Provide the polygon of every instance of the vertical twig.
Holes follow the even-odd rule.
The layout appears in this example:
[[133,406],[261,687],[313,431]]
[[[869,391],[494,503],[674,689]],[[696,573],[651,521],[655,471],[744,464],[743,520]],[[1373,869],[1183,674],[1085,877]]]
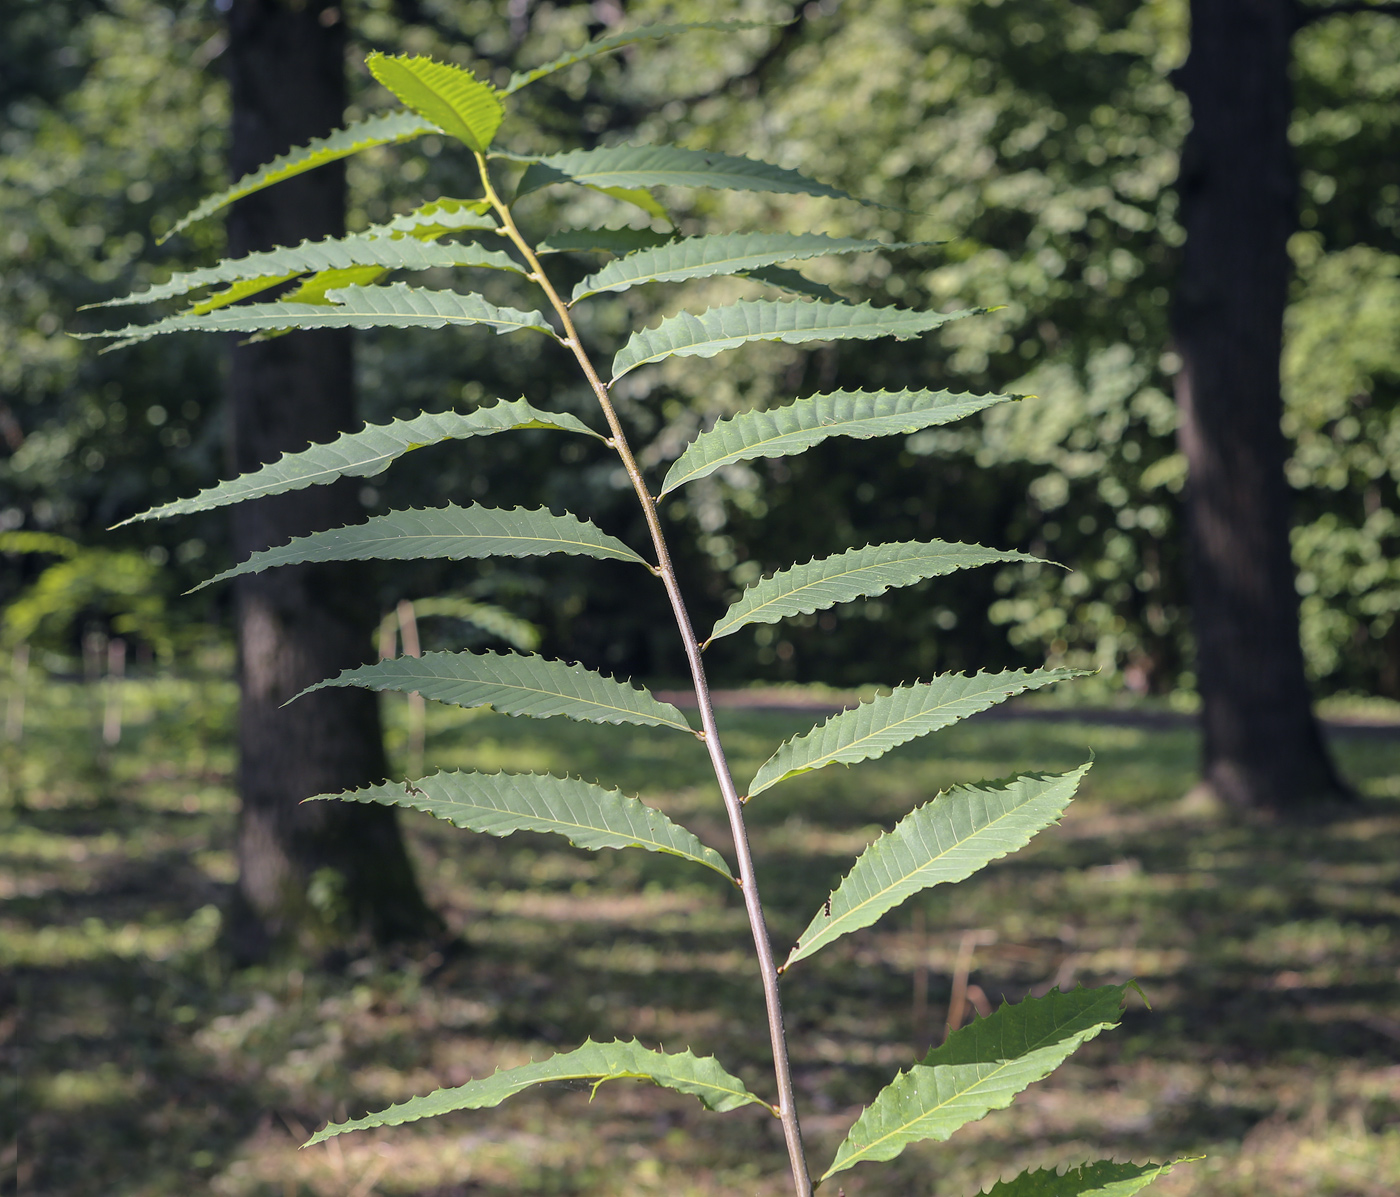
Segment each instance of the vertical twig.
[[22,643],[14,647],[11,664],[11,686],[7,701],[6,720],[6,739],[12,742],[20,742],[23,738],[28,667],[29,663],[29,647],[27,643]]
[[990,1012],[985,994],[978,986],[969,986],[969,977],[976,947],[995,943],[996,931],[985,930],[967,930],[962,935],[956,959],[944,1039],[961,1026],[966,1012],[966,1005],[970,997],[980,1014],[984,1016]]
[[928,996],[929,974],[928,943],[925,912],[922,906],[915,906],[912,917],[912,931],[917,962],[914,970],[911,1021],[914,1055],[916,1059],[922,1059],[929,1049],[928,1026]]
[[[414,777],[420,776],[423,768],[426,714],[425,701],[420,692],[414,691],[408,694],[409,772]],[[396,611],[404,655],[413,658],[422,657],[414,604],[405,598],[398,603]]]

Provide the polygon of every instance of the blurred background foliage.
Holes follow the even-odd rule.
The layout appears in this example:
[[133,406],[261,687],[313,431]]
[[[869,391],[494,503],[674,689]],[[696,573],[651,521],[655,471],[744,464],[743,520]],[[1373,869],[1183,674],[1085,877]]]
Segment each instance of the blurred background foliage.
[[[802,197],[690,193],[660,195],[681,232],[770,226],[939,244],[812,265],[809,272],[854,301],[888,296],[911,306],[989,305],[998,311],[918,341],[815,348],[761,344],[716,361],[680,360],[628,377],[619,396],[646,464],[663,467],[697,428],[722,415],[824,389],[914,385],[1035,395],[953,426],[891,441],[829,442],[800,457],[728,469],[665,501],[700,624],[736,590],[779,565],[875,540],[941,537],[1023,548],[1063,565],[980,570],[715,646],[715,676],[860,683],[1044,659],[1098,667],[1105,689],[1159,694],[1193,689],[1177,507],[1185,466],[1177,452],[1167,311],[1180,232],[1172,187],[1189,114],[1170,77],[1187,47],[1185,0],[971,0],[780,3],[746,0],[732,14],[795,23],[726,37],[697,33],[561,72],[517,96],[533,123],[507,120],[501,141],[524,152],[612,141],[669,141],[774,159],[886,206],[858,206]],[[221,515],[104,531],[149,504],[191,492],[225,472],[220,397],[224,347],[207,337],[170,338],[104,356],[65,333],[102,325],[80,308],[217,256],[223,229],[209,220],[160,247],[154,239],[223,178],[228,115],[218,4],[178,0],[9,0],[0,19],[0,531],[45,532],[146,563],[162,630],[142,632],[163,653],[188,629],[219,618],[220,594],[174,597],[228,557]],[[1314,23],[1297,36],[1295,144],[1304,190],[1284,367],[1305,654],[1319,691],[1400,695],[1400,156],[1400,21],[1364,14]],[[542,629],[545,650],[658,678],[680,674],[683,662],[648,603],[596,562],[417,564],[384,582],[380,605],[447,591],[504,608]],[[434,54],[502,79],[511,64],[544,61],[613,23],[714,18],[713,6],[692,1],[571,4],[364,0],[350,4],[352,118],[389,104],[360,63],[368,48]],[[601,452],[538,433],[422,451],[414,465],[367,482],[365,511],[473,499],[589,510],[610,532],[637,536],[622,477]],[[586,413],[589,399],[544,343],[381,330],[357,342],[361,411],[366,420],[517,396]],[[470,194],[466,161],[436,138],[351,160],[351,227],[362,227],[433,196]],[[606,353],[638,322],[758,284],[712,280],[603,298],[585,316],[585,333]],[[1,548],[0,603],[43,607],[46,570],[81,559]],[[535,216],[644,225],[647,215],[602,196],[551,189],[535,200]],[[66,633],[74,646],[83,619],[113,626],[121,610],[90,602]],[[559,255],[560,274],[581,276],[583,262]]]

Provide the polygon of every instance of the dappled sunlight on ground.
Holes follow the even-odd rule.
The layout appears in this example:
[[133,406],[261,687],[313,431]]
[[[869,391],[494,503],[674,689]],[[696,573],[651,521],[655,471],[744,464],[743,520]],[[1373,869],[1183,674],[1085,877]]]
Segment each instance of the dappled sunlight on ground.
[[[693,1100],[635,1082],[553,1087],[484,1111],[344,1137],[302,1152],[296,1145],[321,1124],[595,1039],[636,1035],[649,1045],[715,1054],[761,1095],[770,1092],[760,997],[738,894],[706,870],[645,852],[579,852],[545,836],[477,837],[419,815],[405,819],[429,896],[471,948],[467,955],[365,955],[325,970],[309,960],[230,974],[211,950],[232,871],[231,689],[222,682],[131,683],[127,729],[115,752],[98,752],[81,688],[51,685],[32,696],[25,744],[0,746],[0,1140],[6,1184],[25,1197],[179,1197],[205,1191],[228,1197],[561,1194],[769,1195],[787,1192],[779,1127],[760,1109],[706,1115]],[[805,1126],[814,1160],[824,1165],[865,1101],[942,1031],[960,952],[977,1001],[995,1003],[1066,986],[1138,979],[1150,1003],[1131,996],[1121,1028],[1088,1044],[1051,1078],[955,1137],[841,1175],[846,1194],[970,1196],[1002,1174],[1100,1156],[1141,1160],[1205,1154],[1152,1189],[1168,1197],[1390,1197],[1400,1186],[1400,738],[1341,738],[1341,760],[1368,800],[1347,817],[1302,826],[1242,823],[1189,796],[1196,743],[1185,729],[1003,719],[964,724],[870,764],[794,778],[748,804],[780,957],[861,848],[907,810],[952,782],[1097,761],[1062,826],[967,882],[931,891],[793,968],[783,981]],[[453,768],[565,771],[639,793],[725,851],[728,831],[698,743],[674,734],[540,722],[430,709],[428,758]],[[741,783],[782,738],[814,721],[798,712],[725,711],[721,720]]]

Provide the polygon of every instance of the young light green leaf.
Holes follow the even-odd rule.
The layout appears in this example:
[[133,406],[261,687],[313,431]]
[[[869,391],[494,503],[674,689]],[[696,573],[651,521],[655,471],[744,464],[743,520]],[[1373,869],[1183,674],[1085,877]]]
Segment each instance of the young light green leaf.
[[543,314],[492,305],[476,294],[416,287],[399,282],[389,286],[351,286],[327,291],[328,304],[277,302],[236,306],[201,315],[176,315],[145,325],[133,325],[103,334],[74,334],[81,337],[116,337],[122,339],[107,349],[122,348],[166,333],[186,331],[219,332],[263,332],[291,329],[398,327],[438,328],[447,325],[484,325],[502,333],[525,329],[556,335]]
[[742,272],[740,276],[806,297],[834,303],[847,302],[843,296],[824,284],[810,280],[795,270],[773,266],[766,266]]
[[546,775],[447,771],[411,782],[386,783],[355,791],[318,797],[409,807],[470,830],[503,837],[519,830],[563,835],[576,847],[591,850],[635,847],[680,857],[714,870],[732,881],[732,873],[721,855],[661,812],[633,797],[580,780]]
[[892,587],[899,587],[958,570],[995,562],[1033,561],[1037,558],[1015,551],[996,550],[955,542],[932,541],[928,542],[896,542],[853,549],[783,570],[747,588],[715,625],[705,645],[751,623],[773,623],[790,616],[815,612],[857,598],[879,596]]
[[597,293],[621,291],[637,285],[653,282],[671,282],[717,275],[751,272],[777,263],[831,255],[904,248],[900,245],[850,238],[836,238],[818,234],[786,234],[740,233],[690,237],[666,243],[657,248],[636,252],[610,263],[578,283],[572,291],[571,302]]
[[400,111],[364,119],[288,152],[239,180],[232,186],[203,200],[157,241],[161,244],[187,227],[239,199],[294,176],[376,146],[400,143],[438,130],[432,123],[413,113]]
[[760,768],[747,789],[750,798],[787,779],[837,763],[848,764],[876,758],[905,742],[931,733],[1025,691],[1080,676],[1080,670],[1048,669],[1036,671],[1011,671],[965,675],[951,674],[934,677],[931,681],[903,686],[831,717],[809,731],[790,738]]
[[254,471],[212,486],[190,498],[172,501],[129,518],[122,524],[192,513],[234,503],[335,481],[341,477],[370,477],[379,473],[404,454],[433,444],[518,429],[548,429],[576,432],[600,439],[600,435],[570,414],[541,411],[522,398],[467,412],[426,413],[342,434],[334,441],[289,454]]
[[406,107],[480,154],[488,149],[503,119],[504,110],[497,92],[493,87],[478,80],[470,70],[419,56],[393,55],[373,52],[366,57],[366,65],[377,80],[397,96]]
[[607,35],[589,42],[575,50],[530,70],[513,74],[501,95],[508,96],[538,79],[591,57],[602,55],[642,40],[659,39],[694,30],[730,31],[766,27],[769,22],[735,21],[714,21],[656,25],[640,28],[627,32]]
[[466,507],[449,506],[434,509],[397,511],[373,518],[362,524],[315,533],[254,554],[244,562],[201,583],[195,590],[231,578],[283,565],[319,562],[359,560],[461,559],[500,556],[519,557],[561,553],[648,564],[626,544],[571,514],[555,515],[545,510],[499,509],[473,504]]
[[490,202],[484,199],[466,200],[448,197],[441,197],[380,225],[371,226],[365,230],[366,235],[389,236],[402,233],[424,240],[431,240],[451,232],[493,230],[499,227],[495,217],[490,214]]
[[1131,1197],[1157,1179],[1170,1173],[1177,1164],[1186,1163],[1190,1159],[1179,1159],[1171,1163],[1142,1165],[1107,1161],[1096,1161],[1059,1173],[1052,1169],[1041,1169],[1024,1172],[1012,1179],[999,1181],[987,1192],[986,1197]]
[[959,1127],[1009,1105],[1017,1093],[1049,1074],[1080,1045],[1119,1022],[1126,985],[1112,985],[1090,990],[1081,988],[1007,1005],[957,1031],[942,1045],[887,1086],[861,1114],[821,1180],[861,1162],[895,1158],[908,1144],[923,1140],[945,1141]]
[[1060,775],[1024,774],[1003,783],[954,786],[906,816],[888,833],[882,835],[859,856],[853,867],[800,936],[783,966],[784,970],[847,933],[870,925],[914,894],[938,884],[960,881],[995,859],[1020,849],[1038,832],[1060,818],[1090,764]]
[[[374,265],[386,269],[424,270],[436,267],[482,267],[524,274],[526,270],[505,253],[470,243],[438,243],[404,235],[392,236],[368,232],[350,237],[302,242],[298,246],[255,253],[236,259],[227,259],[211,267],[177,273],[166,282],[146,290],[90,306],[111,307],[154,302],[208,286],[259,279],[265,288],[300,274]],[[253,293],[247,290],[224,300],[224,304]]]
[[586,253],[604,252],[619,256],[665,244],[673,239],[673,233],[659,233],[652,230],[623,227],[616,229],[568,229],[555,232],[535,247],[539,254],[562,252]]
[[766,340],[797,343],[815,340],[866,339],[891,336],[901,340],[935,329],[952,320],[979,313],[977,309],[948,313],[917,312],[894,308],[877,308],[868,303],[856,304],[823,302],[799,303],[777,300],[744,300],[697,314],[684,311],[663,319],[657,327],[635,331],[613,360],[613,381],[637,367],[673,356],[711,356],[751,341]]
[[923,428],[948,423],[1016,396],[957,394],[946,391],[906,390],[902,391],[839,391],[811,396],[772,410],[746,412],[720,421],[692,441],[668,470],[660,494],[664,495],[723,466],[758,457],[770,458],[798,454],[832,436],[846,436],[859,439],[910,433]]
[[560,716],[584,722],[665,727],[690,732],[694,731],[678,709],[653,697],[648,691],[572,664],[532,655],[481,653],[427,652],[418,657],[401,657],[343,671],[336,677],[305,688],[303,694],[326,687],[357,685],[372,689],[420,693],[425,698],[466,707],[489,706],[507,715],[541,718]]
[[[445,617],[466,621],[492,636],[523,652],[532,652],[539,647],[541,636],[540,629],[528,621],[499,606],[453,595],[441,595],[413,600],[414,615],[419,622],[426,618]],[[384,619],[389,622],[388,631],[397,631],[398,612],[390,612]]]
[[808,178],[795,171],[745,157],[732,156],[715,151],[690,150],[672,146],[621,146],[576,150],[537,158],[511,157],[531,163],[518,184],[518,197],[555,183],[570,182],[600,188],[648,188],[658,186],[683,186],[780,193],[801,193],[851,200],[848,194]]
[[713,1057],[695,1057],[691,1052],[665,1053],[643,1048],[634,1041],[600,1044],[589,1040],[581,1048],[521,1067],[498,1071],[489,1077],[403,1102],[362,1118],[330,1125],[313,1135],[304,1146],[310,1146],[349,1131],[403,1123],[459,1110],[493,1107],[530,1086],[551,1081],[641,1079],[699,1098],[709,1109],[724,1112],[750,1103],[773,1108],[747,1090],[741,1081],[723,1069]]

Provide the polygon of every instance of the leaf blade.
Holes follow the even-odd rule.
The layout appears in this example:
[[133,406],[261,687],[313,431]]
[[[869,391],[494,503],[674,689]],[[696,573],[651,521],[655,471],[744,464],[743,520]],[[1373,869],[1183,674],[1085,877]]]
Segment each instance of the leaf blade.
[[560,230],[551,234],[535,247],[538,254],[565,252],[582,253],[591,252],[605,252],[620,257],[627,254],[665,244],[673,239],[673,233],[657,233],[652,229],[621,228],[573,229]]
[[381,472],[405,453],[434,444],[517,429],[534,428],[578,432],[601,440],[601,436],[569,413],[544,412],[522,398],[467,412],[424,413],[410,419],[398,419],[383,425],[372,425],[298,452],[285,454],[277,461],[208,488],[187,499],[174,500],[131,517],[122,524],[191,513],[333,481],[341,477],[371,477]]
[[471,71],[422,56],[394,55],[372,52],[365,61],[374,77],[413,112],[479,153],[487,151],[503,119],[504,110],[495,88],[477,79]]
[[831,255],[907,248],[902,242],[893,244],[853,238],[837,238],[815,233],[795,234],[738,233],[690,237],[667,242],[659,247],[642,250],[611,262],[579,282],[572,291],[571,302],[602,292],[619,292],[644,283],[677,281],[751,271],[785,262]]
[[833,763],[850,764],[876,758],[905,742],[931,733],[1025,691],[1080,676],[1078,670],[1046,669],[1033,671],[940,675],[928,682],[905,685],[835,715],[815,727],[786,741],[759,769],[747,790],[750,798],[791,777],[823,768]]
[[684,311],[663,319],[656,327],[635,331],[613,360],[613,382],[639,366],[676,356],[712,356],[752,341],[765,340],[799,343],[815,340],[868,339],[890,336],[902,340],[937,328],[950,321],[978,313],[972,309],[951,313],[924,313],[892,308],[877,308],[868,303],[855,304],[823,302],[799,303],[777,300],[742,300],[697,314]]
[[1028,1170],[1010,1180],[1000,1180],[987,1192],[986,1197],[1131,1197],[1157,1179],[1170,1173],[1178,1164],[1192,1162],[1188,1157],[1167,1163],[1144,1165],[1106,1161],[1096,1161],[1058,1173],[1052,1169]]
[[1001,785],[982,784],[954,786],[905,816],[892,830],[878,838],[857,859],[852,868],[804,930],[783,965],[784,970],[846,934],[870,925],[913,895],[935,885],[960,881],[995,859],[1015,851],[1062,815],[1090,764],[1064,774],[1023,774]]
[[560,716],[584,722],[664,727],[694,733],[680,709],[656,699],[649,691],[579,666],[532,655],[459,652],[427,652],[418,657],[401,657],[342,671],[339,675],[305,688],[301,694],[332,686],[358,685],[377,690],[417,691],[425,698],[465,707],[489,706],[503,714],[539,718]]
[[635,1040],[602,1045],[589,1039],[580,1049],[517,1068],[497,1071],[493,1076],[411,1099],[365,1117],[327,1126],[307,1140],[307,1147],[348,1131],[393,1125],[463,1109],[493,1107],[531,1085],[564,1080],[648,1079],[655,1084],[698,1097],[708,1108],[723,1112],[751,1103],[773,1108],[749,1092],[740,1080],[723,1069],[713,1057],[696,1057],[688,1050],[682,1053],[663,1053],[641,1047]]
[[436,131],[436,127],[416,114],[407,112],[395,112],[364,119],[289,151],[240,179],[228,188],[205,199],[173,225],[170,230],[156,240],[159,245],[189,226],[237,200],[286,179],[376,146],[399,143]]
[[987,549],[982,546],[931,540],[927,542],[893,542],[853,549],[782,570],[748,587],[714,626],[705,645],[751,623],[773,623],[792,615],[812,613],[857,598],[878,596],[891,589],[961,569],[997,562],[1032,561],[1036,558],[1016,551]]
[[174,315],[146,325],[131,325],[118,330],[93,334],[73,334],[81,339],[96,337],[122,338],[108,349],[119,348],[171,332],[263,332],[290,329],[398,327],[439,328],[445,326],[481,325],[493,328],[499,334],[526,329],[556,336],[543,314],[492,305],[476,294],[416,287],[398,283],[387,286],[351,286],[327,292],[328,304],[276,302],[222,308],[204,315]]
[[1080,988],[1064,995],[1055,990],[1043,998],[1028,998],[1015,1006],[1007,1005],[953,1033],[947,1042],[889,1084],[859,1116],[822,1180],[863,1161],[892,1159],[911,1143],[925,1139],[944,1140],[963,1125],[1010,1104],[1016,1094],[1048,1074],[1078,1046],[1118,1023],[1127,985],[1111,985],[1092,990]]
[[445,771],[408,783],[388,783],[319,798],[407,807],[420,810],[465,829],[501,837],[521,830],[562,835],[574,846],[587,850],[637,848],[683,858],[734,879],[724,858],[662,812],[624,793],[577,779],[529,773]]
[[201,583],[195,589],[276,566],[320,562],[358,560],[464,559],[497,556],[521,557],[559,553],[633,562],[652,568],[626,544],[600,531],[591,523],[569,514],[558,516],[544,510],[498,509],[472,504],[466,507],[446,506],[442,508],[391,512],[356,525],[295,538],[287,544],[252,554],[247,560]]
[[811,195],[842,199],[854,197],[788,169],[745,157],[671,146],[621,146],[577,150],[525,160],[531,162],[517,187],[517,197],[556,183],[571,182],[594,187],[648,188],[658,186],[682,186]]
[[902,434],[955,420],[1015,396],[957,394],[946,391],[906,390],[902,391],[837,391],[811,396],[775,409],[747,412],[716,422],[712,428],[696,436],[671,466],[663,482],[660,496],[729,464],[759,457],[770,458],[797,454],[834,435],[859,439]]

